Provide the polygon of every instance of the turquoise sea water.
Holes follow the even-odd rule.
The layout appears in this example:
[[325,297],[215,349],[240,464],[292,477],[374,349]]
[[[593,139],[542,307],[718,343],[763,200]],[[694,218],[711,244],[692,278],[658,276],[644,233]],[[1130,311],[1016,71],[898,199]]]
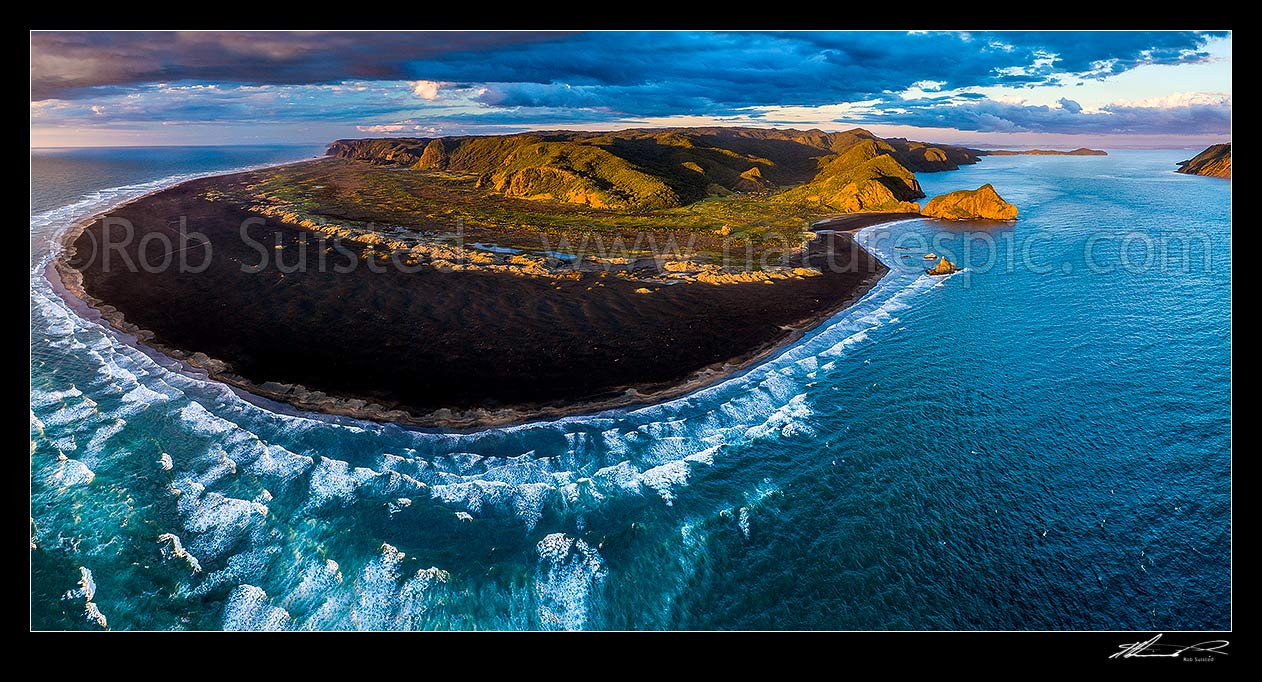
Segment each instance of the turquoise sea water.
[[[867,297],[761,367],[684,399],[646,408],[471,434],[424,433],[372,423],[276,415],[136,349],[67,308],[41,277],[52,236],[75,220],[183,177],[313,156],[319,148],[34,150],[32,161],[31,364],[32,628],[97,629],[96,610],[112,629],[623,629],[1206,629],[1231,627],[1230,181],[1172,174],[1188,151],[1118,151],[1107,157],[991,157],[961,171],[918,176],[928,195],[991,182],[1023,215],[1015,225],[977,227],[915,220],[867,230],[860,238],[894,269]],[[968,267],[945,280],[922,275],[929,249]],[[91,610],[87,607],[80,568],[91,571]]]

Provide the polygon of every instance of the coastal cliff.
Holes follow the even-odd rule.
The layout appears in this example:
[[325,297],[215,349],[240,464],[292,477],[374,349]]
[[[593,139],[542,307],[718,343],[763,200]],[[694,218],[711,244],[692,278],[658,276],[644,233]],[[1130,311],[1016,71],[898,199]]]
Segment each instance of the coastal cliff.
[[1231,143],[1213,145],[1191,159],[1179,163],[1178,173],[1215,177],[1231,179]]
[[929,217],[956,220],[982,219],[987,220],[1013,220],[1017,218],[1018,212],[1017,207],[1003,200],[991,184],[985,184],[975,190],[959,190],[935,197],[927,203],[921,214]]

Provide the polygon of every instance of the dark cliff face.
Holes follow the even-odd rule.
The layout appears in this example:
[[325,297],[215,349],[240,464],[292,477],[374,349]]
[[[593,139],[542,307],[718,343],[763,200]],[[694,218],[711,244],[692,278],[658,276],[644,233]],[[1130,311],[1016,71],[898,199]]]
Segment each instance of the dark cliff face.
[[481,185],[508,196],[616,209],[648,209],[685,205],[707,197],[735,193],[771,193],[795,187],[806,191],[786,197],[842,211],[917,209],[907,201],[922,197],[913,172],[938,172],[977,162],[978,156],[968,148],[911,141],[902,138],[882,139],[861,128],[832,133],[815,130],[712,127],[708,128],[635,129],[612,132],[542,131],[516,135],[339,140],[330,145],[327,155],[376,165],[442,170],[479,175]]
[[1231,143],[1224,143],[1211,146],[1190,160],[1181,162],[1177,172],[1186,174],[1225,178],[1231,179]]

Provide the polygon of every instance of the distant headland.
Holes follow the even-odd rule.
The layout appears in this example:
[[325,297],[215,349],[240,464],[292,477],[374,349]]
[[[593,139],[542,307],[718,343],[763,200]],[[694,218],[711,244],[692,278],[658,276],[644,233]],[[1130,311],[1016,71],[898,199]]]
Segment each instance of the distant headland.
[[1035,149],[1027,150],[971,150],[978,156],[1004,156],[1023,155],[1046,156],[1108,156],[1107,152],[1102,150],[1096,150],[1085,148],[1078,148],[1068,151]]
[[1213,145],[1191,159],[1180,162],[1177,173],[1215,177],[1231,179],[1231,143]]

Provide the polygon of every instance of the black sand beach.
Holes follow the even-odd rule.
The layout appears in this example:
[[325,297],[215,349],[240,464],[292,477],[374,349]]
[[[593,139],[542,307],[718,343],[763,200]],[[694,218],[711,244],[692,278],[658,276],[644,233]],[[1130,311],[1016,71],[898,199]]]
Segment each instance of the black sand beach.
[[[307,410],[421,426],[463,428],[498,425],[658,401],[687,393],[753,364],[859,298],[888,270],[843,232],[915,214],[855,214],[815,225],[830,230],[811,243],[802,264],[822,268],[823,275],[764,284],[643,283],[589,272],[569,281],[478,272],[402,271],[388,264],[372,269],[361,256],[350,273],[333,270],[352,261],[338,250],[327,253],[326,267],[287,272],[305,240],[310,263],[328,247],[310,231],[268,219],[249,229],[250,243],[241,237],[240,224],[254,215],[231,202],[206,200],[205,193],[233,176],[191,181],[112,210],[108,217],[128,220],[137,228],[130,242],[104,253],[105,224],[100,217],[70,232],[57,269],[68,291],[97,308],[110,323],[155,348],[204,369],[227,384]],[[138,264],[142,243],[152,264],[164,260],[167,240],[143,239],[150,232],[175,239],[183,215],[188,229],[209,238],[211,257],[203,272],[188,272],[176,267],[144,269],[120,266],[124,254]],[[201,267],[206,249],[199,236],[177,246],[190,266]],[[242,270],[259,262],[263,249],[266,244],[269,266],[254,274]],[[124,229],[111,227],[112,243],[123,242]],[[342,247],[362,256],[362,245],[349,243]]]

